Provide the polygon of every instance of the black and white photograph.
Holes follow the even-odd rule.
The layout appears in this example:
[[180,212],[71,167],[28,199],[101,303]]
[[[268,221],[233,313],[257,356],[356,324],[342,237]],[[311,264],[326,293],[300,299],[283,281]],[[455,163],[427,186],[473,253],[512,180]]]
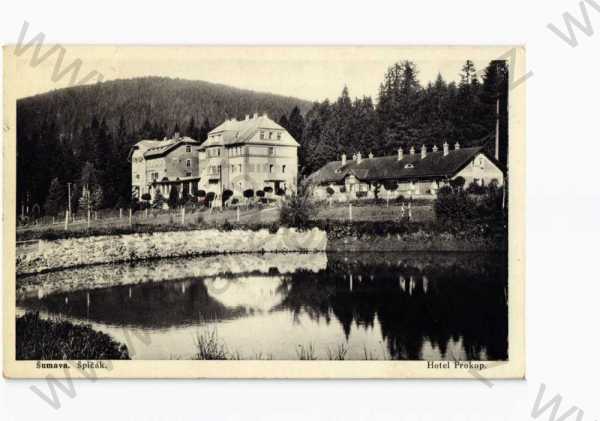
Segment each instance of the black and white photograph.
[[[14,361],[36,363],[38,368],[51,368],[56,361],[83,361],[101,368],[109,360],[168,361],[384,361],[416,362],[433,376],[448,369],[463,378],[491,363],[511,364],[520,358],[522,337],[511,343],[510,305],[519,306],[510,297],[521,292],[522,279],[509,280],[511,226],[521,212],[515,192],[522,186],[521,173],[511,169],[512,138],[511,55],[501,48],[266,47],[209,49],[74,47],[77,52],[119,69],[118,77],[106,77],[101,69],[72,78],[86,78],[85,83],[51,90],[25,84],[16,100],[15,304]],[[41,69],[17,58],[25,46],[16,46],[17,67],[26,67],[21,78]]]

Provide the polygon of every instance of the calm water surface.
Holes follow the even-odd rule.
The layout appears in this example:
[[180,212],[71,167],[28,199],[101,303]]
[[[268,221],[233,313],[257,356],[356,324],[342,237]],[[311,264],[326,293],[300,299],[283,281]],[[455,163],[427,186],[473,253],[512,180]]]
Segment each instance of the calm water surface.
[[242,358],[298,359],[300,348],[312,346],[317,359],[328,359],[330,353],[342,348],[347,350],[346,359],[456,360],[506,360],[508,351],[507,254],[435,253],[365,253],[329,254],[313,254],[239,255],[153,261],[129,265],[105,265],[17,278],[17,311],[35,310],[48,317],[59,316],[74,322],[84,322],[126,344],[135,359],[194,358],[197,336],[215,333],[228,351]]

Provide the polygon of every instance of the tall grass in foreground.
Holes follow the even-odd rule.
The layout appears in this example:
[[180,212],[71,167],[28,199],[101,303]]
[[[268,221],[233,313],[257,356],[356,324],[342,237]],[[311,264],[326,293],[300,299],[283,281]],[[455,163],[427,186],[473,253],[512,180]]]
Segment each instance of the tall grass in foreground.
[[196,344],[197,350],[196,359],[201,360],[220,360],[235,359],[228,353],[224,344],[220,342],[216,328],[211,329],[207,328],[196,336]]
[[314,360],[318,359],[316,357],[314,348],[312,344],[310,344],[306,346],[306,347],[302,345],[298,345],[296,352],[297,355],[299,360]]
[[[274,360],[273,355],[259,352],[246,358],[240,350],[229,350],[223,341],[219,338],[217,329],[214,327],[204,327],[202,331],[197,334],[195,343],[197,350],[195,355],[195,359],[202,360]],[[298,360],[319,360],[314,344],[310,343],[306,345],[299,344],[296,348],[296,355]],[[341,361],[346,360],[349,350],[347,344],[341,343],[334,348],[326,348],[327,360],[334,360]],[[390,354],[382,347],[382,355],[369,349],[365,345],[363,348],[363,360],[388,360],[392,359]]]
[[328,359],[331,360],[345,360],[346,355],[348,351],[348,349],[346,345],[342,344],[338,344],[337,348],[335,350],[327,349]]

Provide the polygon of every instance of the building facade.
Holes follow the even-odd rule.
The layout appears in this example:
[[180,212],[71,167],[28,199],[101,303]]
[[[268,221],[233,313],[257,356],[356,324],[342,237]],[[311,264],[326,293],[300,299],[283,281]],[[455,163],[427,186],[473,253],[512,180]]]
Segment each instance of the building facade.
[[[504,182],[504,174],[497,162],[486,154],[483,147],[461,148],[458,141],[452,150],[445,141],[441,148],[435,146],[430,150],[423,144],[418,152],[413,146],[406,154],[401,147],[395,156],[375,157],[371,154],[364,159],[359,152],[349,161],[344,153],[339,161],[330,162],[311,175],[309,179],[316,187],[313,193],[320,198],[328,198],[333,190],[333,196],[341,200],[349,200],[359,198],[374,198],[377,191],[378,196],[384,198],[388,197],[393,198],[401,195],[405,197],[422,197],[435,198],[440,187],[459,177],[465,178],[465,187],[473,182],[482,186],[495,182],[500,187]],[[384,189],[391,184],[397,188]]]
[[247,115],[244,120],[228,119],[209,133],[207,140],[200,145],[198,154],[199,170],[199,189],[208,192],[214,192],[218,197],[226,190],[231,190],[234,197],[242,197],[244,191],[250,189],[254,191],[263,190],[273,193],[288,194],[296,189],[298,165],[297,151],[299,144],[284,128],[273,121],[265,114],[261,115],[255,114],[251,117]]
[[191,195],[196,190],[199,177],[199,169],[198,154],[200,142],[188,137],[181,137],[176,133],[174,138],[162,140],[143,140],[134,145],[130,152],[129,157],[132,164],[132,197],[139,199],[148,192],[153,200],[156,192],[160,192],[164,197],[168,197],[172,186],[177,186],[180,197],[184,189]]

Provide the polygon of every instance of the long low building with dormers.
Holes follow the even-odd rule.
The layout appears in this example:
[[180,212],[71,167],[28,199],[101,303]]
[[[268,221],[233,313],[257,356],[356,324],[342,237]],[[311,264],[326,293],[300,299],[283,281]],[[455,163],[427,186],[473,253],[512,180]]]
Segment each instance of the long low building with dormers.
[[[315,186],[314,195],[323,198],[328,197],[332,191],[334,195],[348,199],[364,197],[373,199],[376,188],[381,192],[380,197],[385,197],[389,194],[393,197],[400,195],[407,197],[435,197],[439,188],[458,177],[464,177],[466,186],[473,182],[482,186],[494,182],[501,186],[504,182],[504,175],[498,163],[484,151],[484,147],[475,147],[461,148],[458,141],[451,150],[446,141],[440,149],[434,145],[430,151],[423,144],[418,154],[413,146],[406,154],[401,147],[394,156],[375,157],[371,154],[367,157],[362,157],[361,153],[355,154],[350,160],[342,153],[341,160],[328,163],[307,178]],[[382,186],[396,181],[397,188],[388,194]]]

